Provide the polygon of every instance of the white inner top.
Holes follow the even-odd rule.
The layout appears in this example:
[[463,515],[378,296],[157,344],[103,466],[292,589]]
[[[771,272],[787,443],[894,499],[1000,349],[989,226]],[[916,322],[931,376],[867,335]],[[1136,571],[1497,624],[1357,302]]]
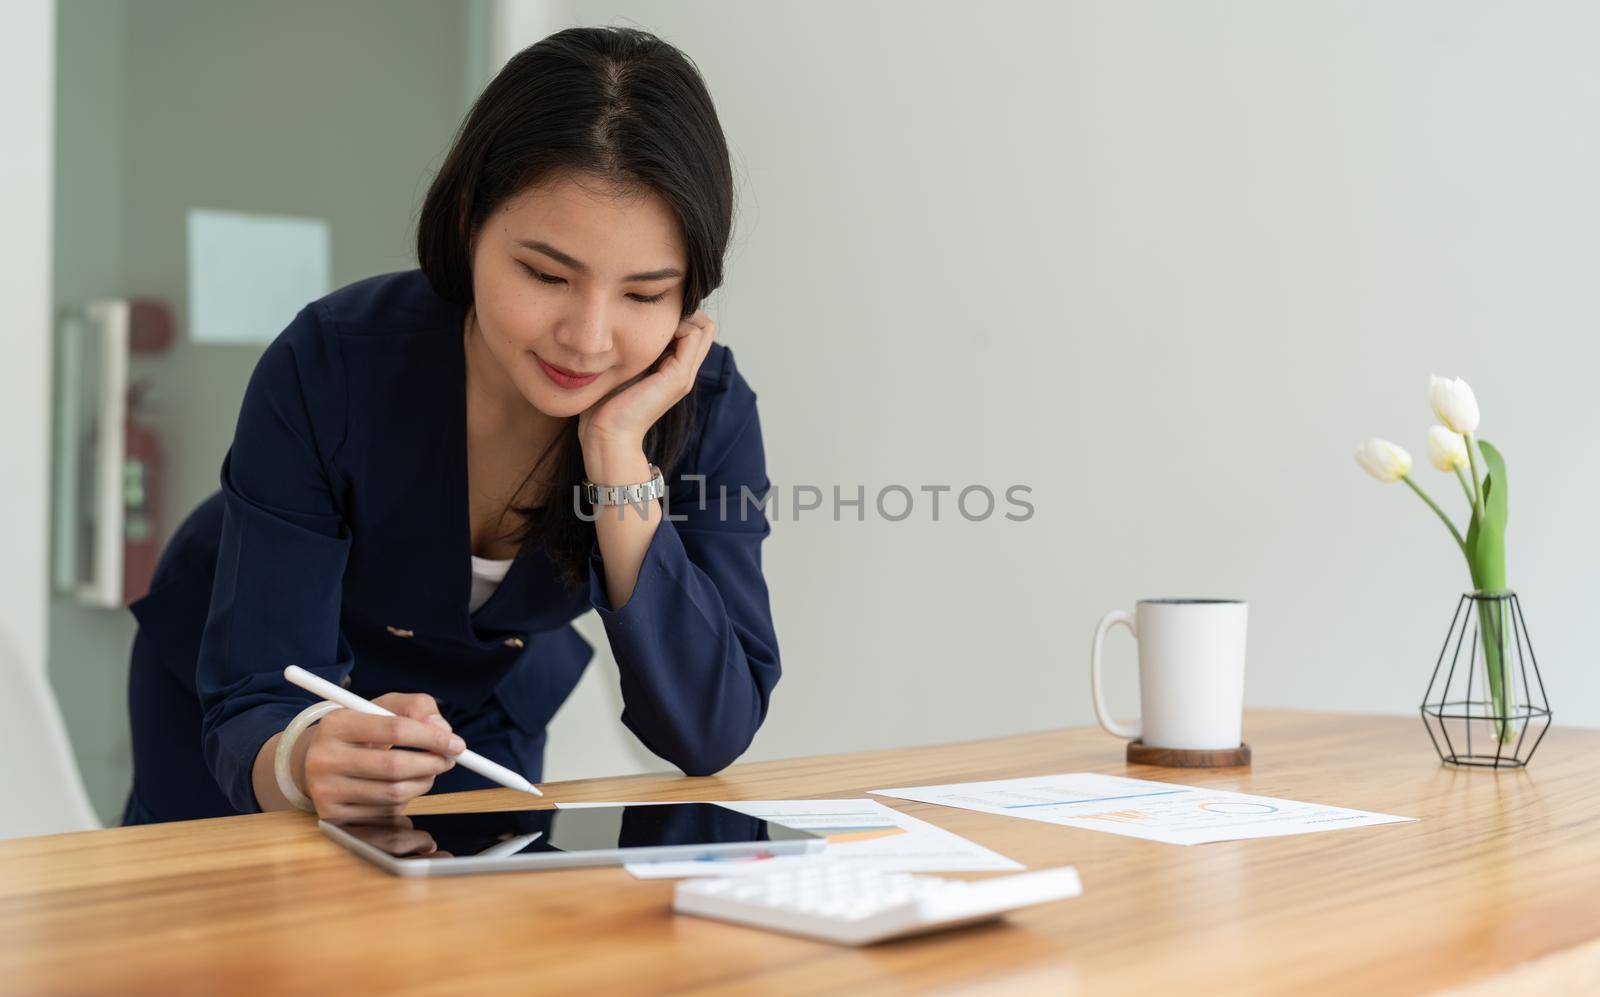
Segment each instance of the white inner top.
[[499,560],[482,558],[472,554],[471,559],[472,582],[469,603],[469,613],[476,612],[492,595],[508,571],[512,563],[512,559]]

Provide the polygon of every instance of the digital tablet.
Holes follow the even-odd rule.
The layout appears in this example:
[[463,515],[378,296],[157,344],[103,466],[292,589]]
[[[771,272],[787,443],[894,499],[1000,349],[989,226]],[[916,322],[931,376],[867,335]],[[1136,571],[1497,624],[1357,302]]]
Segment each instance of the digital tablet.
[[664,803],[656,804],[419,815],[335,822],[320,819],[318,825],[326,835],[358,855],[397,875],[428,876],[579,866],[619,865],[627,862],[813,853],[823,850],[827,840],[821,835],[776,824],[710,803]]

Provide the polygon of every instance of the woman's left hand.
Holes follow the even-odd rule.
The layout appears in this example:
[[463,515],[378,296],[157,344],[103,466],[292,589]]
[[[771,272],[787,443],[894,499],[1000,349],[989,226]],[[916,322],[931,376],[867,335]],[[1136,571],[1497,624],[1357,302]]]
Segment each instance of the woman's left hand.
[[627,484],[635,481],[608,481],[607,466],[625,467],[638,463],[646,433],[664,414],[692,390],[697,372],[708,353],[716,331],[716,323],[701,309],[680,322],[661,359],[650,368],[613,391],[578,416],[578,435],[590,479],[606,484]]

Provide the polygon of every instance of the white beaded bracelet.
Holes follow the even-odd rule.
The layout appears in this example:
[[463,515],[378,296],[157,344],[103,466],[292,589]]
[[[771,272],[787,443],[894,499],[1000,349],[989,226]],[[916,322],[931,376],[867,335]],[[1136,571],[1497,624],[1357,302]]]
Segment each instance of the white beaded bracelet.
[[339,704],[329,701],[321,701],[306,708],[293,719],[283,733],[276,748],[274,764],[276,780],[281,793],[297,808],[309,812],[315,812],[315,804],[299,788],[294,782],[291,771],[293,745],[303,731],[331,711],[342,708]]

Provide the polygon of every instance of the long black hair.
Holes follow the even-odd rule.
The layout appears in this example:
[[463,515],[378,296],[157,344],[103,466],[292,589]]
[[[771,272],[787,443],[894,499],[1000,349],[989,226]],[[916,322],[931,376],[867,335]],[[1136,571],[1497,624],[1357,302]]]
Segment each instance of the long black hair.
[[[651,189],[668,203],[681,227],[688,255],[681,316],[686,319],[723,280],[723,259],[732,229],[734,194],[729,154],[711,97],[695,65],[682,52],[648,32],[624,27],[580,27],[561,31],[521,51],[507,63],[476,99],[423,203],[417,229],[417,260],[436,293],[460,306],[473,304],[472,245],[485,220],[509,199],[563,170],[592,176],[616,191]],[[507,507],[512,508],[534,477],[550,486],[544,507],[515,507],[525,520],[516,537],[523,555],[541,543],[570,587],[585,584],[594,527],[577,514],[575,493],[585,473],[574,416],[533,466]],[[694,392],[690,392],[649,429],[644,442],[645,455],[670,479],[687,446],[694,422]]]

